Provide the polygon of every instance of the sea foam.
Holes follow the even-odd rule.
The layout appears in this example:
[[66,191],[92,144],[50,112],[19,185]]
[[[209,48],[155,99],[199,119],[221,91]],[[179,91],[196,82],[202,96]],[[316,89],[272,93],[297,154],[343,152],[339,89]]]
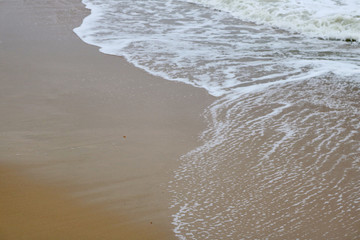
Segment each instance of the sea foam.
[[316,1],[308,0],[289,0],[277,1],[255,0],[190,0],[188,1],[202,4],[226,11],[243,20],[254,22],[258,24],[264,24],[279,28],[326,39],[353,40],[360,41],[360,2],[356,0],[340,0],[336,1],[326,0],[320,0]]
[[[240,88],[244,91],[283,81],[294,75],[303,76],[307,71],[311,74],[329,66],[328,72],[334,72],[333,62],[347,68],[346,75],[349,77],[358,75],[360,49],[357,44],[352,45],[342,42],[326,41],[305,37],[275,29],[266,25],[258,25],[243,21],[233,17],[225,12],[219,12],[212,9],[194,5],[181,1],[138,1],[134,2],[109,0],[105,1],[85,0],[85,4],[92,11],[90,16],[86,17],[82,25],[74,30],[82,40],[90,44],[98,46],[102,52],[125,57],[130,62],[154,75],[160,76],[169,80],[179,81],[206,89],[211,95],[220,96],[229,93]],[[256,3],[242,2],[249,8]],[[275,9],[287,9],[284,5],[280,5]],[[225,1],[235,5],[234,1]],[[275,1],[276,5],[283,1]],[[285,17],[284,22],[288,22]]]

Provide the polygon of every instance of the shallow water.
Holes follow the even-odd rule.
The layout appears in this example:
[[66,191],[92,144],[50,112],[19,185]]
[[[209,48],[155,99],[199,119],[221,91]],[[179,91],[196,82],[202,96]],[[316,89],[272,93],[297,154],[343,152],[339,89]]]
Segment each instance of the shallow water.
[[174,207],[179,210],[174,216],[177,236],[192,239],[236,239],[245,238],[296,239],[342,239],[348,234],[348,239],[356,239],[359,233],[359,141],[360,137],[358,120],[360,116],[359,89],[346,82],[334,83],[327,79],[312,79],[306,81],[270,87],[266,91],[253,94],[245,94],[235,100],[222,98],[209,107],[206,112],[210,125],[202,137],[204,145],[183,156],[180,167],[171,185],[174,195]]
[[[185,1],[141,1],[87,0],[83,2],[93,11],[75,31],[85,42],[101,47],[103,53],[123,56],[133,64],[165,79],[179,81],[203,88],[218,99],[203,112],[209,126],[200,138],[202,145],[180,158],[180,168],[174,172],[173,180],[169,184],[169,190],[173,195],[172,201],[174,232],[179,239],[236,239],[247,238],[294,239],[356,239],[360,234],[360,164],[360,47],[358,43],[321,39],[358,39],[359,22],[356,1],[319,1],[317,3],[290,1],[196,1],[207,5],[199,5]],[[273,12],[273,18],[257,19],[246,14],[245,9],[257,9],[262,17]],[[309,26],[309,20],[316,26],[302,30],[301,26]],[[350,21],[340,21],[346,12]],[[296,23],[297,28],[291,25],[284,26],[278,23]],[[330,21],[336,14],[338,20],[334,24]],[[310,12],[315,7],[323,11]],[[332,29],[337,29],[337,36]]]

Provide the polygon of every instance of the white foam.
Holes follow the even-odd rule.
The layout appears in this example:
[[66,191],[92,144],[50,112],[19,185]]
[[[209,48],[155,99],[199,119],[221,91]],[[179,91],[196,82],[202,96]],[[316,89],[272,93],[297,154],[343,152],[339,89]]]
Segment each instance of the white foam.
[[[181,1],[139,1],[128,3],[128,0],[119,1],[109,0],[103,1],[85,0],[86,7],[91,9],[91,15],[85,18],[82,25],[74,30],[84,42],[101,47],[100,51],[109,54],[123,56],[137,67],[144,69],[152,74],[170,80],[182,82],[206,89],[211,94],[215,96],[222,96],[235,91],[236,93],[253,91],[273,84],[293,79],[306,79],[306,72],[311,78],[313,72],[320,73],[319,65],[324,74],[329,72],[350,77],[358,75],[360,50],[356,45],[352,47],[345,43],[321,41],[316,39],[309,39],[272,29],[268,27],[255,25],[240,21],[223,12],[217,12],[210,9],[191,5]],[[341,69],[334,67],[339,64],[347,67]],[[319,57],[319,49],[324,54]],[[291,79],[286,76],[294,76]]]
[[272,26],[297,32],[327,39],[338,39],[345,40],[347,39],[360,40],[360,2],[356,0],[340,0],[336,1],[328,0],[319,0],[315,1],[311,0],[283,0],[277,1],[255,0],[191,0],[189,1],[212,6],[216,8],[230,12],[235,16],[241,19],[255,22],[259,24],[267,24]]

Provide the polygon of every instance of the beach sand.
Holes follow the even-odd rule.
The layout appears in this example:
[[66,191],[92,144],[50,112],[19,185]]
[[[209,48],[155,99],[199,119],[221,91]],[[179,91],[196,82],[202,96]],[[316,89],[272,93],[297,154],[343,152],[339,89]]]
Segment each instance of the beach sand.
[[57,188],[46,186],[41,183],[19,175],[18,170],[2,167],[0,171],[0,239],[30,239],[45,240],[52,239],[56,240],[67,239],[140,239],[168,239],[167,232],[161,228],[152,224],[145,225],[125,224],[132,220],[124,216],[106,213],[98,206],[85,206],[80,202],[70,198],[63,193],[69,192],[65,189]]
[[1,0],[0,5],[0,95],[0,239],[173,239],[167,183],[179,157],[198,144],[197,135],[205,128],[201,113],[213,100],[204,90],[152,76],[128,63],[123,58],[101,54],[97,48],[83,43],[72,31],[88,13],[79,0],[31,0]]

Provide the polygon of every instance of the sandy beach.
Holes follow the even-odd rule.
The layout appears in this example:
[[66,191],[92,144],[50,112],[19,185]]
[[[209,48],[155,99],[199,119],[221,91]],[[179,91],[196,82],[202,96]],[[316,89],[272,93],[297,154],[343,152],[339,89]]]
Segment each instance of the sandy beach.
[[180,83],[167,81],[149,74],[134,67],[121,58],[100,53],[96,47],[86,45],[72,32],[73,28],[79,26],[83,18],[89,14],[79,0],[58,0],[54,1],[36,0],[2,0],[0,4],[0,191],[0,239],[173,239],[169,195],[166,190],[169,174],[177,165],[177,159],[198,144],[197,135],[205,128],[201,113],[213,100],[205,91]]
[[[216,4],[205,6],[196,1],[108,1],[86,0],[87,8],[78,0],[0,0],[0,239],[12,240],[71,239],[308,239],[358,239],[360,226],[359,211],[360,175],[359,44],[343,41],[349,29],[354,39],[358,39],[359,13],[351,9],[360,9],[356,0],[340,0],[332,3],[305,1],[300,8],[297,2],[288,1],[244,0],[238,9],[238,1],[200,1]],[[286,29],[288,19],[301,29],[295,33]],[[259,23],[258,18],[262,13],[274,17]],[[317,24],[320,11],[325,17],[325,24]],[[335,12],[347,21],[332,21]],[[316,37],[316,33],[329,33],[328,39]],[[304,30],[314,22],[313,35]],[[256,14],[247,17],[247,9]]]

